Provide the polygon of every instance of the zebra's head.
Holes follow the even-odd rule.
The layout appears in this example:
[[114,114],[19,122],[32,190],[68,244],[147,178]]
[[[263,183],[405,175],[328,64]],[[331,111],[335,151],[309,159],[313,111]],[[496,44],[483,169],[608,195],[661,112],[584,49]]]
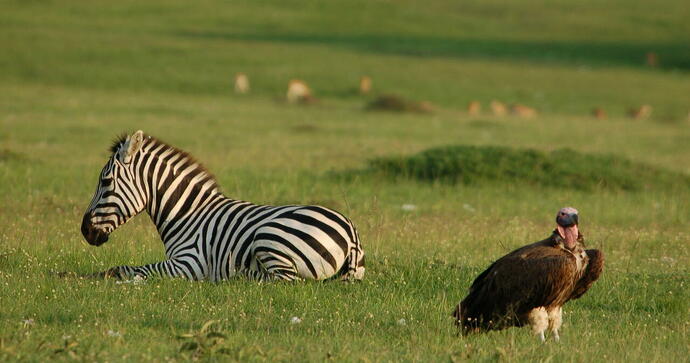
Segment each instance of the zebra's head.
[[118,140],[112,147],[112,155],[100,173],[99,180],[95,194],[84,215],[81,227],[81,231],[88,244],[99,246],[106,242],[111,232],[145,209],[147,199],[140,180],[136,180],[135,165],[145,140],[143,131],[139,130],[133,134]]

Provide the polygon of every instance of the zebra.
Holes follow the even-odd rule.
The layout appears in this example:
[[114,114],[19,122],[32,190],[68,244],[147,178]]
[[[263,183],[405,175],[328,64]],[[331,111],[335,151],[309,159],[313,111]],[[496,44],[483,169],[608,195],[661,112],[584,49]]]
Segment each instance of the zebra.
[[145,209],[155,224],[165,248],[166,260],[141,266],[117,266],[94,275],[101,277],[122,279],[146,278],[152,275],[214,281],[226,280],[235,276],[243,276],[261,281],[311,279],[315,280],[338,279],[349,281],[362,280],[365,269],[364,256],[357,230],[350,220],[334,210],[314,205],[294,205],[268,206],[227,198],[221,191],[214,176],[189,154],[139,130],[130,135],[125,134],[117,139],[110,148],[112,155],[101,171],[96,191],[83,217],[81,231],[86,241],[98,247],[107,241],[111,232]]

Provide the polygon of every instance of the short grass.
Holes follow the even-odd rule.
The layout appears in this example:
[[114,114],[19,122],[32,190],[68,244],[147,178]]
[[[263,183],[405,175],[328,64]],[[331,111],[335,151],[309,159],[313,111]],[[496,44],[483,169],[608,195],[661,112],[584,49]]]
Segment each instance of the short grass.
[[[552,1],[548,5],[532,0],[510,5],[503,1],[435,2],[381,1],[96,2],[6,1],[0,4],[0,359],[42,361],[48,359],[114,361],[210,360],[479,361],[684,361],[690,351],[690,234],[687,220],[690,190],[654,182],[653,173],[642,172],[651,188],[575,188],[569,183],[544,186],[519,180],[496,180],[466,184],[351,173],[366,168],[372,159],[414,155],[425,150],[452,145],[550,151],[567,148],[582,156],[609,155],[686,177],[690,172],[690,127],[687,122],[690,69],[688,10],[684,2]],[[148,218],[140,216],[118,230],[100,249],[86,245],[78,229],[112,139],[122,131],[142,129],[192,153],[215,174],[227,195],[260,203],[318,203],[341,210],[357,224],[368,256],[367,278],[360,284],[321,283],[257,284],[240,280],[218,283],[155,279],[139,284],[56,278],[54,271],[92,272],[120,264],[141,264],[163,259],[163,249]],[[467,337],[457,337],[449,315],[474,277],[494,259],[520,245],[543,238],[552,230],[555,210],[569,204],[581,211],[581,228],[590,246],[604,250],[608,262],[603,276],[583,299],[567,304],[561,344],[541,344],[524,328]],[[427,100],[439,106],[433,115],[364,112],[367,99],[352,92],[361,74],[373,76],[375,93],[394,93],[413,100]],[[464,104],[495,99],[535,106],[542,114],[534,120],[463,115]],[[295,108],[276,101],[290,78],[303,78],[314,88],[319,105]],[[242,97],[231,93],[232,75],[239,70],[250,74],[253,92]],[[622,118],[627,107],[644,103],[654,106],[653,119],[633,122]],[[605,107],[612,118],[600,122],[587,116],[593,106]],[[644,66],[645,52],[658,52],[660,68]],[[627,178],[635,172],[614,170]]]

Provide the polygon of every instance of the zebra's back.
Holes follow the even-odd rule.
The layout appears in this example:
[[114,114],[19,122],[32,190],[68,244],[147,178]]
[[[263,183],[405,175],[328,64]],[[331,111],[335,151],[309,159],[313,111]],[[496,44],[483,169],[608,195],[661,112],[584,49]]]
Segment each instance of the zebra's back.
[[278,274],[283,274],[282,278],[296,278],[321,280],[350,272],[355,276],[358,269],[363,273],[363,254],[356,230],[350,221],[339,213],[325,207],[292,205],[284,206],[270,206],[254,205],[244,202],[237,202],[234,206],[226,209],[225,216],[220,215],[216,220],[223,223],[215,228],[217,232],[211,249],[217,251],[215,261],[226,266],[216,266],[211,278],[215,280],[227,278],[237,274],[272,271]]

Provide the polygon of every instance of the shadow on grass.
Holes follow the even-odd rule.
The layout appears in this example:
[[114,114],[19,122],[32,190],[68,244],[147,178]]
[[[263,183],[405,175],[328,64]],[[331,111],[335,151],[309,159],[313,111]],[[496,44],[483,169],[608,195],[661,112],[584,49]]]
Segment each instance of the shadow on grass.
[[645,59],[647,53],[652,52],[657,53],[659,60],[659,68],[666,69],[690,70],[690,47],[681,42],[657,42],[653,43],[607,42],[526,41],[492,39],[478,39],[443,37],[402,36],[369,34],[352,35],[314,34],[240,34],[217,31],[200,32],[186,31],[174,34],[183,37],[205,39],[327,45],[352,49],[363,52],[420,57],[434,57],[501,60],[510,61],[518,60],[539,63],[559,63],[583,65],[611,66],[618,65],[637,67],[647,67]]

